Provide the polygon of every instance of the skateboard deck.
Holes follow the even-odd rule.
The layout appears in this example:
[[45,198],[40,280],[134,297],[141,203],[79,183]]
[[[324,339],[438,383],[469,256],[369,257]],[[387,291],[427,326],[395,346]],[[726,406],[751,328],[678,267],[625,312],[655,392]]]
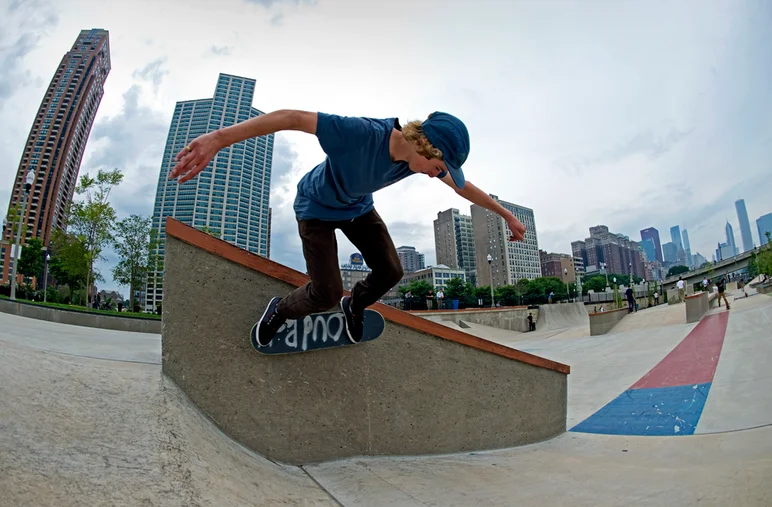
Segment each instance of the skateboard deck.
[[[253,327],[250,334],[250,340],[254,348],[261,354],[272,355],[306,352],[348,345],[357,345],[350,341],[345,329],[345,317],[342,311],[330,311],[308,315],[302,319],[286,321],[279,329],[269,345],[260,348],[257,341],[257,333],[259,321]],[[361,343],[374,340],[380,336],[385,327],[385,322],[381,314],[377,311],[365,309],[363,335]]]

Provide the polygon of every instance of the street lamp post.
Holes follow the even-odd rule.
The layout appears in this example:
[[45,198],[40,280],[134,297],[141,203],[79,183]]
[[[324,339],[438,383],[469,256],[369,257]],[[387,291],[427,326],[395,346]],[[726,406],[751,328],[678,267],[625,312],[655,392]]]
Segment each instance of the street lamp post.
[[487,256],[487,260],[489,264],[491,279],[491,308],[495,308],[494,293],[493,284],[492,263],[493,258],[489,253]]
[[47,288],[48,266],[51,257],[50,254],[46,254],[44,272],[44,302],[47,302]]
[[606,281],[606,286],[608,289],[609,285],[608,274],[606,270],[606,263],[601,262],[599,265],[603,271],[605,275]]
[[569,285],[567,281],[567,268],[564,268],[564,276],[567,292],[567,301],[570,301],[570,296]]
[[16,291],[16,278],[19,259],[20,255],[19,254],[21,234],[21,230],[23,226],[24,213],[26,208],[30,190],[34,181],[34,171],[30,169],[26,176],[25,185],[23,191],[23,204],[20,209],[19,220],[15,242],[15,247],[12,251],[13,262],[12,266],[10,299],[15,301]]
[[579,272],[577,272],[576,275],[576,294],[580,299],[581,302],[583,302],[583,293],[581,281],[581,276]]
[[614,286],[614,299],[615,305],[619,306],[618,290],[617,281],[616,277],[613,278]]

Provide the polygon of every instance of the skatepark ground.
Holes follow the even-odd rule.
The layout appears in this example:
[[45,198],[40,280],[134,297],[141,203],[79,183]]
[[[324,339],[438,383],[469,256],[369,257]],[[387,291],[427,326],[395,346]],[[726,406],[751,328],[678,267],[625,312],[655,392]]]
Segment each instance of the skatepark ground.
[[772,298],[748,291],[751,297],[732,299],[731,311],[715,308],[698,323],[685,324],[684,305],[663,305],[628,315],[606,335],[591,336],[583,317],[572,310],[558,311],[537,332],[517,333],[471,324],[463,331],[570,365],[567,432],[546,442],[508,449],[437,456],[354,458],[299,467],[269,461],[229,439],[191,403],[175,384],[161,374],[161,336],[63,325],[0,313],[0,506],[150,505],[169,506],[319,505],[372,506],[569,505],[573,506],[662,505],[772,506],[772,394]]

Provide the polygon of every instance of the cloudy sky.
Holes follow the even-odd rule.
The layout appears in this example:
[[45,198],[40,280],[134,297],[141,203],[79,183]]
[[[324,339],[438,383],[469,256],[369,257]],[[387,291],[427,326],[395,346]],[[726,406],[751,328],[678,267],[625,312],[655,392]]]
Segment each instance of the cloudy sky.
[[[689,229],[692,249],[710,259],[728,218],[741,242],[734,201],[741,196],[746,201],[756,244],[755,218],[772,210],[769,196],[772,167],[772,3],[765,0],[733,1],[616,1],[394,0],[387,2],[348,0],[173,0],[92,1],[0,0],[0,206],[7,206],[12,182],[28,131],[53,72],[81,29],[102,28],[110,31],[112,68],[84,156],[81,173],[116,167],[124,171],[127,180],[111,194],[119,216],[151,214],[162,153],[175,101],[211,97],[220,71],[257,79],[254,106],[263,111],[292,108],[360,116],[422,119],[435,110],[449,111],[466,121],[471,134],[471,152],[464,170],[469,180],[502,199],[534,209],[540,249],[570,253],[570,242],[587,236],[589,227],[599,223],[639,240],[639,230],[653,225],[668,242],[670,225]],[[418,174],[374,195],[376,206],[389,225],[396,245],[413,245],[426,254],[428,264],[435,261],[432,223],[438,212],[454,206],[469,214],[469,204],[440,182]],[[279,133],[276,138],[271,196],[273,215],[272,259],[305,271],[292,210],[296,181],[324,157],[315,137],[300,133]],[[108,273],[115,257],[108,251],[108,261],[101,264],[107,290],[117,288]],[[340,235],[340,258],[346,259],[354,248]]]

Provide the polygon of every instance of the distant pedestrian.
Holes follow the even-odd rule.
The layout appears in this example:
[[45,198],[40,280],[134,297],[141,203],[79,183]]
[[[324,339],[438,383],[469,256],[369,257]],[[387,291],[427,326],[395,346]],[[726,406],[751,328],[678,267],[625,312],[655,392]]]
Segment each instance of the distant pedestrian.
[[730,306],[726,297],[725,292],[725,280],[722,276],[716,284],[718,291],[718,306],[721,307],[721,298],[723,297],[727,310],[729,310]]
[[411,291],[407,291],[404,296],[404,306],[406,311],[410,310],[411,308],[412,295]]
[[679,294],[679,301],[684,301],[685,287],[685,283],[683,279],[679,275],[679,279],[676,285],[677,285],[678,290]]
[[654,296],[655,305],[658,305],[659,303],[659,296],[658,292],[655,291]]
[[551,291],[549,295],[548,296],[548,303],[551,304],[552,304],[554,294],[555,293]]
[[628,304],[628,313],[632,313],[634,311],[635,307],[635,300],[632,287],[628,287],[625,293],[626,295],[627,300]]
[[443,307],[444,292],[443,292],[441,288],[437,293],[436,298],[437,296],[437,303],[438,309],[442,309]]
[[532,313],[529,312],[527,319],[528,321],[528,328],[529,332],[535,330],[535,323],[533,322],[533,318]]

